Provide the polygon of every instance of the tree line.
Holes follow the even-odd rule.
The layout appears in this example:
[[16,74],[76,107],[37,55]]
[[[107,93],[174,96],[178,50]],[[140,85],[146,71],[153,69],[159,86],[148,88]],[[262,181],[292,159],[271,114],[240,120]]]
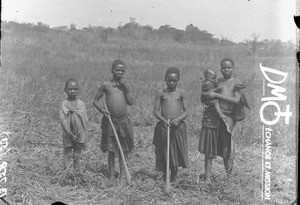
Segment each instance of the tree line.
[[295,56],[295,44],[290,41],[285,42],[278,39],[260,39],[258,34],[252,34],[252,37],[241,42],[234,42],[227,37],[217,38],[212,34],[205,30],[202,30],[192,24],[187,25],[184,30],[175,28],[169,25],[163,25],[156,29],[149,25],[141,25],[136,22],[134,18],[130,18],[130,22],[119,26],[116,28],[96,26],[92,26],[90,25],[81,29],[77,29],[76,23],[69,26],[56,27],[50,28],[50,26],[41,22],[35,24],[29,23],[21,23],[10,21],[2,21],[2,34],[4,37],[5,32],[18,31],[33,30],[39,32],[49,32],[51,29],[59,32],[84,33],[93,34],[100,38],[102,42],[107,43],[111,39],[141,40],[142,41],[167,41],[182,44],[192,44],[201,46],[205,45],[206,46],[234,46],[245,47],[249,49],[249,55],[270,56]]

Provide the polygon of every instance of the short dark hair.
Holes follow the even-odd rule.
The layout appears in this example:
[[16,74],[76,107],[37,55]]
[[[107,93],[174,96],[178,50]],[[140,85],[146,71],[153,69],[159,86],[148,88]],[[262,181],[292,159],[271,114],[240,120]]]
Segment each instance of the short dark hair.
[[222,66],[222,63],[226,61],[232,62],[231,63],[234,68],[234,61],[230,58],[223,58],[221,61],[220,66]]
[[211,74],[216,76],[216,74],[213,70],[209,69],[205,69],[204,72],[204,76],[206,79],[208,75]]
[[110,69],[114,69],[116,66],[120,65],[123,65],[125,68],[125,64],[122,60],[118,59],[115,59],[117,60],[114,60],[112,64],[112,68]]
[[180,79],[180,70],[178,68],[174,67],[169,67],[171,68],[168,68],[165,75],[165,79],[166,79],[168,74],[172,73],[176,73],[179,79]]
[[66,80],[68,81],[65,82],[65,89],[66,89],[68,84],[71,82],[77,82],[75,83],[79,84],[77,80],[74,78],[70,78]]

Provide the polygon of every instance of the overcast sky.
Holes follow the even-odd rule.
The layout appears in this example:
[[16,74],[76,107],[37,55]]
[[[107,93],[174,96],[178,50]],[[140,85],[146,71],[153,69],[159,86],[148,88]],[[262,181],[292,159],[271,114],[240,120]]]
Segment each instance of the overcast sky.
[[233,41],[239,42],[251,37],[253,33],[260,35],[260,39],[280,39],[286,41],[291,40],[295,43],[296,35],[296,27],[293,21],[293,16],[298,13],[296,10],[296,0],[192,0],[2,0],[2,20],[12,20],[20,22],[28,22],[33,23],[42,22],[48,24],[52,27],[66,25],[68,26],[73,23],[79,28],[85,27],[89,25],[97,26],[110,27],[114,28],[129,22],[130,17],[135,18],[137,23],[144,25],[150,25],[156,28],[167,24],[179,29],[184,29],[188,24],[192,24],[202,30],[205,30],[213,34],[218,38],[225,37]]

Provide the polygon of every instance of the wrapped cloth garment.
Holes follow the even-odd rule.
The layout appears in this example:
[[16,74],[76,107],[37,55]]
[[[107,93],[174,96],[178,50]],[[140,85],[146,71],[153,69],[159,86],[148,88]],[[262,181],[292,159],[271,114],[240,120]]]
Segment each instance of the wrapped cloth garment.
[[[60,119],[63,130],[63,146],[64,148],[71,147],[75,146],[81,149],[86,149],[87,147],[88,133],[88,118],[86,108],[84,102],[78,99],[76,105],[77,106],[72,105],[69,100],[64,100],[61,105],[60,112]],[[76,137],[77,138],[73,139],[72,135],[69,133],[73,133]]]
[[202,125],[200,133],[198,148],[198,151],[203,154],[205,154],[206,157],[212,158],[216,158],[216,157],[218,153],[217,147],[218,137],[218,129],[214,128],[207,127]]
[[[186,132],[186,125],[184,121],[180,121],[179,125],[170,127],[170,151],[169,155],[170,163],[170,168],[174,167],[175,168],[180,167],[186,168],[188,165],[188,150]],[[156,165],[156,169],[159,171],[165,171],[166,167],[167,145],[167,129],[163,121],[159,121],[156,126],[154,132],[153,145],[155,145]]]
[[[120,119],[111,118],[114,125],[116,131],[118,135],[119,139],[123,152],[130,152],[132,151],[134,147],[133,138],[133,129],[131,121],[126,115],[124,118]],[[119,152],[118,146],[115,138],[113,130],[109,122],[109,119],[105,116],[103,116],[102,121],[101,127],[102,131],[101,148],[103,152],[109,151],[118,154]]]
[[[198,148],[199,152],[204,154],[208,157],[213,158],[216,156],[220,156],[224,158],[234,158],[236,154],[235,147],[236,145],[233,133],[234,125],[235,127],[236,122],[241,121],[245,118],[245,107],[251,109],[244,94],[242,90],[246,86],[242,84],[235,84],[234,88],[241,96],[239,103],[234,106],[232,112],[222,111],[226,117],[224,120],[220,119],[213,107],[209,106],[205,106],[205,109],[203,114],[201,131],[200,134]],[[201,98],[202,102],[206,100],[206,95],[201,94]]]
[[229,116],[226,112],[222,112],[226,115],[226,118],[224,120],[220,120],[220,124],[218,130],[217,150],[217,155],[223,158],[228,159],[228,158],[232,159],[236,156],[236,152],[235,148],[236,146],[235,139],[235,135],[233,135],[233,130],[236,122],[233,120],[231,116]]
[[[206,156],[210,158],[216,158],[216,156],[219,156],[223,158],[234,158],[236,154],[235,151],[235,144],[234,135],[232,135],[232,132],[234,127],[234,123],[231,117],[225,114],[227,113],[225,111],[224,113],[226,116],[225,120],[220,119],[213,121],[212,122],[209,118],[209,125],[215,125],[213,126],[206,126],[205,118],[203,118],[202,126],[201,128],[198,147],[198,151]],[[214,122],[214,124],[211,123]]]
[[205,109],[203,113],[202,121],[202,125],[199,138],[198,151],[206,156],[210,158],[215,158],[218,153],[217,147],[218,145],[218,135],[219,131],[218,131],[220,124],[220,119],[216,111],[213,107],[209,106],[210,107],[205,107]]
[[241,89],[245,88],[246,87],[242,84],[236,84],[234,88],[240,95],[240,100],[238,104],[235,104],[233,108],[231,113],[226,111],[221,111],[225,114],[226,118],[222,120],[221,120],[218,131],[218,156],[220,156],[224,158],[234,158],[236,154],[235,147],[236,147],[235,136],[233,133],[233,130],[235,125],[238,121],[242,121],[246,116],[245,111],[245,107],[249,109],[250,111],[250,107],[248,103],[245,95]]

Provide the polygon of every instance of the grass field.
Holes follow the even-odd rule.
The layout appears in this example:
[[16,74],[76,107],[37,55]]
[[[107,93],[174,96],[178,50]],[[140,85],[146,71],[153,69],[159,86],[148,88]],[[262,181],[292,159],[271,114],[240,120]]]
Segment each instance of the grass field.
[[[135,41],[110,38],[105,42],[90,34],[81,32],[60,32],[56,31],[38,32],[23,30],[22,32],[16,31],[6,34],[2,41],[2,60],[0,80],[1,92],[1,131],[11,131],[12,135],[9,142],[10,151],[3,159],[9,163],[7,170],[7,182],[4,186],[8,188],[7,200],[15,204],[49,204],[55,201],[63,201],[69,204],[243,204],[264,204],[261,200],[261,143],[262,124],[259,118],[259,109],[261,105],[262,89],[262,77],[258,64],[288,72],[288,79],[283,86],[287,89],[286,94],[294,116],[288,127],[281,121],[274,128],[274,135],[272,139],[273,166],[272,179],[272,199],[269,204],[289,204],[295,200],[296,193],[295,168],[296,156],[295,129],[296,123],[295,118],[296,84],[295,57],[255,57],[250,55],[246,47],[204,46],[157,41]],[[212,68],[219,72],[219,62],[224,57],[232,57],[235,61],[235,76],[241,79],[247,86],[245,91],[252,109],[247,111],[247,118],[236,126],[236,140],[239,147],[232,179],[226,180],[222,159],[218,158],[213,162],[213,183],[207,186],[197,175],[204,172],[204,159],[202,155],[197,159],[197,147],[203,108],[200,101],[202,73],[205,68]],[[108,187],[106,173],[108,156],[100,151],[101,128],[100,128],[101,116],[91,104],[93,98],[100,83],[111,78],[110,70],[112,61],[117,58],[124,60],[128,68],[126,78],[130,81],[135,102],[129,111],[134,125],[135,149],[129,162],[129,168],[133,177],[132,184],[128,187],[123,181]],[[181,67],[181,77],[179,86],[185,89],[189,100],[188,135],[190,166],[186,169],[180,170],[178,180],[173,186],[172,194],[166,196],[163,192],[163,183],[160,174],[155,171],[155,161],[152,143],[154,127],[157,121],[153,114],[155,92],[158,87],[164,86],[164,74],[166,69],[171,66]],[[89,132],[90,149],[83,154],[83,176],[76,176],[71,169],[63,172],[62,159],[62,144],[61,129],[58,118],[58,112],[61,101],[65,98],[64,83],[68,77],[78,78],[81,88],[79,98],[86,103],[91,124]]]

